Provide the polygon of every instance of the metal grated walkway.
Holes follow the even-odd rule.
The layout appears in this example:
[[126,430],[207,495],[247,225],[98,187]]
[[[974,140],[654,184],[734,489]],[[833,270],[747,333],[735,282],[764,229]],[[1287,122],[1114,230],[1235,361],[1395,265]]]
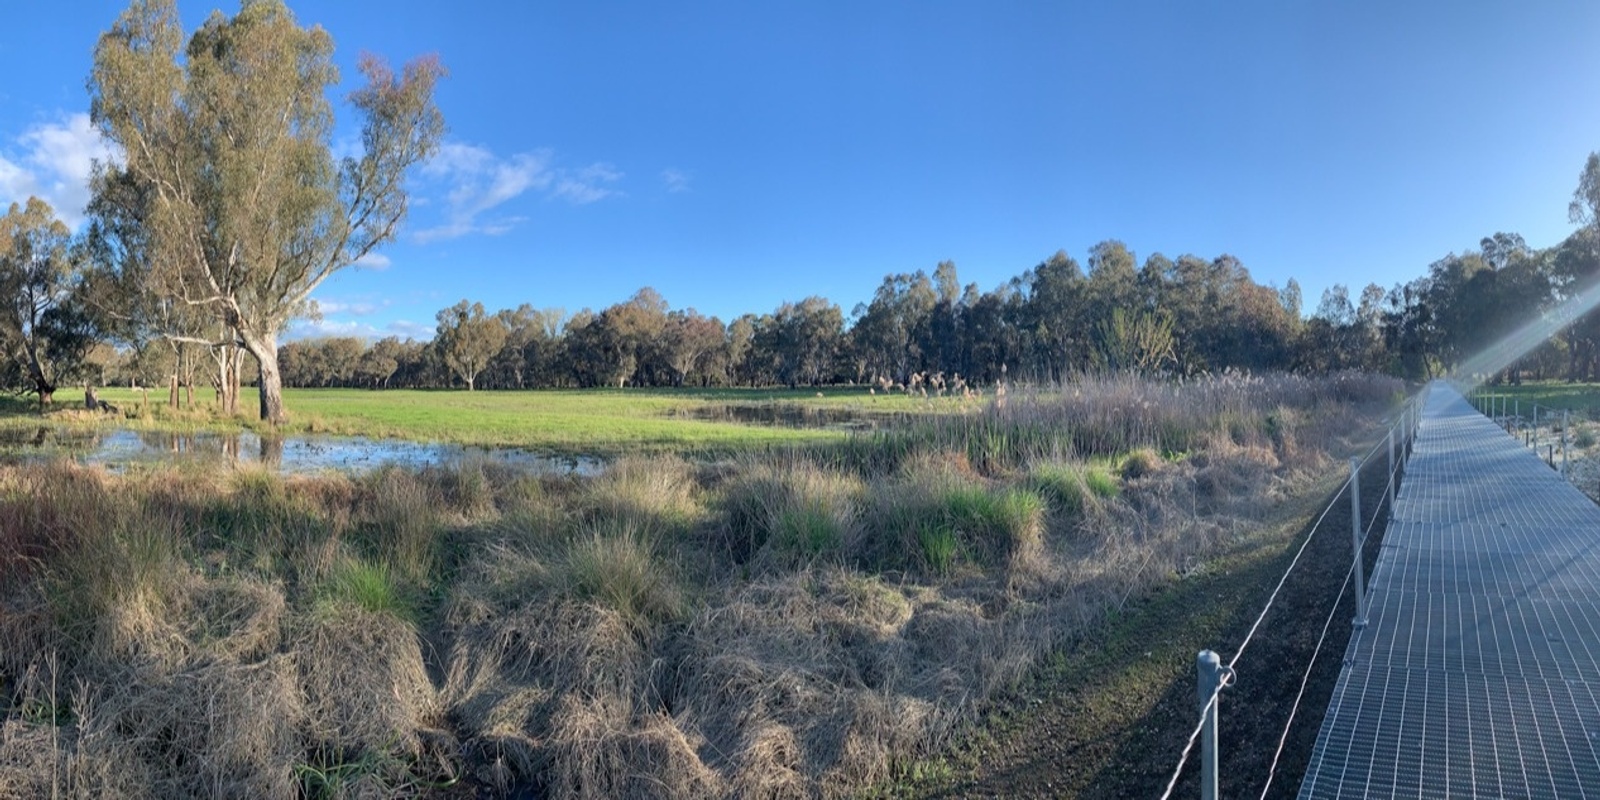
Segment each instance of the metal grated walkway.
[[1369,588],[1369,624],[1352,639],[1300,791],[1300,798],[1399,797],[1436,798],[1600,798],[1600,509],[1523,445],[1472,409],[1452,387],[1434,383]]

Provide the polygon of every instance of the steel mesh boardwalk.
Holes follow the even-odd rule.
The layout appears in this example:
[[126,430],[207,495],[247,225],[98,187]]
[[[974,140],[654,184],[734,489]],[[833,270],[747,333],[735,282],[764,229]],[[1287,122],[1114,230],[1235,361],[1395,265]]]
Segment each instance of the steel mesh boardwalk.
[[1351,641],[1300,792],[1300,798],[1371,797],[1600,798],[1600,509],[1534,454],[1472,409],[1454,389],[1434,384],[1369,587],[1369,623]]

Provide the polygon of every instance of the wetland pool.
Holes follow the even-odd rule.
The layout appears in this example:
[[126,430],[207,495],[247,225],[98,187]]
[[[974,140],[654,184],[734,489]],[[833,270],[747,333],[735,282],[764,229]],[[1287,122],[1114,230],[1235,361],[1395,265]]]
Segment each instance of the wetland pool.
[[42,425],[38,428],[0,431],[0,460],[26,463],[65,457],[117,471],[167,463],[238,465],[261,464],[285,474],[313,473],[327,470],[362,472],[390,464],[413,468],[449,465],[470,459],[497,462],[544,474],[596,475],[604,469],[605,460],[595,456],[549,454],[514,448],[495,448],[360,437],[308,436],[263,437],[248,431],[233,433],[205,432],[180,433],[123,429],[82,432]]

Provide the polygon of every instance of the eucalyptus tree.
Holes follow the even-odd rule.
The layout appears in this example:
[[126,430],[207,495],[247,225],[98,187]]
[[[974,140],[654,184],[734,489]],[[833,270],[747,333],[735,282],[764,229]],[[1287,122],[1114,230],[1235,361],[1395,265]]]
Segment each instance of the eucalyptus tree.
[[363,353],[357,367],[357,373],[368,386],[375,389],[387,385],[391,377],[398,369],[403,355],[402,346],[398,338],[390,336],[376,341]]
[[1023,276],[1029,284],[1030,327],[1033,332],[1037,365],[1051,381],[1064,381],[1069,374],[1087,367],[1090,356],[1085,288],[1086,281],[1080,265],[1064,251],[1059,251]]
[[93,322],[84,303],[76,301],[84,280],[82,249],[75,247],[70,231],[45,201],[31,196],[25,205],[14,203],[0,220],[0,350],[13,361],[16,374],[37,394],[41,406],[50,403],[60,381],[78,366],[85,352],[95,343]]
[[1600,153],[1591,152],[1587,158],[1584,169],[1580,174],[1578,186],[1569,205],[1569,222],[1590,228],[1600,222]]
[[726,329],[717,317],[705,317],[693,309],[669,312],[666,325],[662,333],[660,349],[670,371],[670,378],[673,386],[683,386],[687,377],[698,369],[703,362],[721,348],[726,340]]
[[358,66],[367,83],[348,97],[362,119],[362,154],[336,161],[331,150],[335,119],[327,93],[338,81],[331,36],[320,27],[302,28],[281,0],[246,0],[232,18],[216,12],[185,42],[174,0],[135,0],[96,44],[90,81],[91,116],[101,135],[122,153],[117,163],[101,168],[101,185],[124,179],[141,186],[149,199],[136,208],[151,272],[148,288],[173,302],[203,309],[220,322],[259,365],[260,417],[275,422],[284,418],[276,339],[289,321],[307,310],[310,295],[324,280],[392,239],[407,210],[406,172],[434,152],[445,127],[432,95],[444,68],[431,56],[408,63],[398,75],[377,57],[364,56]]
[[777,379],[791,386],[820,384],[832,376],[843,337],[843,316],[840,307],[819,296],[811,296],[797,303],[784,302],[773,315],[773,328],[779,372]]
[[453,306],[438,312],[435,344],[446,365],[465,382],[469,392],[474,389],[477,376],[485,370],[491,361],[501,350],[507,338],[507,329],[498,317],[487,315],[481,303],[473,303],[463,300]]

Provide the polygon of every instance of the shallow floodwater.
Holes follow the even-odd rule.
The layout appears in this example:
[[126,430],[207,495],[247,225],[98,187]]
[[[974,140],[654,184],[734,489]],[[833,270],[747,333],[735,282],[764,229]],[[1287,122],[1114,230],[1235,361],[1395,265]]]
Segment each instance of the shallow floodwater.
[[700,406],[672,411],[673,415],[708,421],[795,428],[860,430],[875,428],[901,415],[876,415],[850,409],[820,408],[800,404],[779,403],[746,405],[736,404]]
[[249,431],[229,434],[211,432],[175,433],[121,429],[99,432],[78,433],[49,427],[0,433],[0,451],[9,460],[38,460],[64,456],[121,471],[132,466],[182,462],[214,462],[220,464],[263,464],[284,473],[309,473],[330,470],[362,472],[389,464],[410,467],[448,465],[468,459],[499,462],[542,473],[592,475],[602,471],[605,462],[597,457],[543,454],[515,448],[493,448],[358,437],[296,436],[262,437]]

